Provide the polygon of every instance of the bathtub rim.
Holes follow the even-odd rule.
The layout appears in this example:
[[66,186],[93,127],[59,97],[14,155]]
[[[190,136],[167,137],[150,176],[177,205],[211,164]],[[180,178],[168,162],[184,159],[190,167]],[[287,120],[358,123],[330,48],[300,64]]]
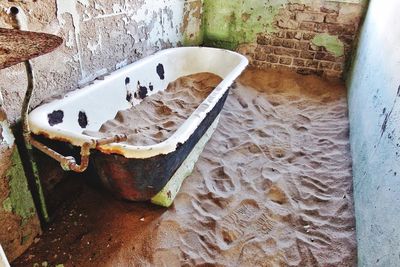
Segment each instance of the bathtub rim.
[[[148,158],[163,154],[168,154],[175,151],[181,145],[186,142],[194,131],[229,88],[234,81],[242,72],[248,64],[248,59],[244,56],[236,52],[217,48],[201,47],[179,47],[177,48],[171,48],[159,51],[151,55],[130,64],[118,70],[112,72],[105,78],[113,78],[120,74],[125,72],[127,68],[141,65],[152,61],[155,57],[166,56],[169,54],[185,52],[184,50],[192,50],[192,54],[197,52],[194,50],[227,53],[238,58],[238,63],[226,76],[221,82],[195,110],[188,118],[169,138],[157,144],[151,145],[138,146],[121,143],[114,143],[97,147],[98,150],[106,154],[118,154],[128,158]],[[40,119],[35,119],[37,113],[45,111],[51,106],[56,107],[56,103],[63,100],[65,97],[74,96],[93,85],[88,85],[79,90],[75,90],[65,95],[64,98],[55,100],[37,107],[29,115],[29,123],[33,134],[45,136],[47,138],[67,142],[79,147],[85,142],[89,142],[92,140],[98,140],[99,138],[89,136],[71,131],[57,129],[45,124],[40,123]]]

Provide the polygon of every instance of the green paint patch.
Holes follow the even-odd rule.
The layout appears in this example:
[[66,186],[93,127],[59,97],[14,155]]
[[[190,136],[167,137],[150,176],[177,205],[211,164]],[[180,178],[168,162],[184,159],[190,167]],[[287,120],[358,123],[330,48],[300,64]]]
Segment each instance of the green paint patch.
[[18,215],[22,218],[22,225],[25,225],[32,216],[36,213],[32,197],[30,192],[28,186],[26,178],[17,148],[15,146],[11,159],[12,163],[6,175],[7,176],[10,189],[10,193],[8,198],[3,202],[3,208],[7,211],[12,212]]
[[23,245],[30,239],[31,235],[30,234],[23,236],[21,239],[21,245]]
[[203,41],[203,37],[201,33],[197,33],[197,34],[193,36],[189,36],[186,34],[184,35],[183,42],[183,46],[196,46],[200,45]]
[[239,44],[255,42],[259,33],[272,33],[277,31],[275,24],[275,18],[286,1],[277,0],[272,3],[268,0],[248,0],[244,1],[234,0],[204,0],[204,11],[203,15],[204,35],[204,44],[208,46],[214,46],[229,49],[236,49]]
[[3,209],[7,212],[12,212],[13,208],[12,210],[12,203],[10,198],[8,198],[4,200],[3,203]]
[[344,55],[344,45],[341,40],[339,40],[337,36],[333,36],[326,33],[316,35],[311,41],[314,45],[318,46],[325,47],[327,51],[333,54],[334,56],[339,57]]

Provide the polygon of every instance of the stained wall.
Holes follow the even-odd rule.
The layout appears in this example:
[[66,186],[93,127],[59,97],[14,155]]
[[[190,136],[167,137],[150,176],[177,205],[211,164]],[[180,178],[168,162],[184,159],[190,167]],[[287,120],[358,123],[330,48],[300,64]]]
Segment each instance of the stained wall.
[[[20,11],[18,15],[23,29],[56,34],[64,39],[63,45],[52,53],[32,60],[35,79],[35,91],[32,103],[32,108],[59,95],[83,86],[97,77],[122,67],[161,49],[183,45],[196,45],[202,42],[201,20],[202,8],[202,0],[119,0],[115,1],[95,0],[66,0],[20,1],[0,1],[0,27],[10,28],[7,12],[12,5],[18,7]],[[25,70],[20,64],[0,71],[0,91],[4,99],[1,103],[0,128],[0,222],[2,226],[0,233],[0,242],[11,261],[32,243],[35,237],[40,231],[39,223],[28,188],[25,175],[17,152],[13,134],[9,130],[9,125],[14,125],[20,118],[21,105],[26,86]],[[7,226],[7,231],[3,231],[3,226]],[[45,180],[50,177],[41,177]]]
[[400,71],[400,18],[398,14],[400,7],[400,2],[396,0],[388,0],[383,2],[378,0],[371,0],[365,22],[362,28],[358,50],[356,55],[348,84],[349,90],[349,99],[350,135],[353,164],[355,208],[356,216],[356,228],[358,247],[358,266],[400,266],[400,230],[399,226],[400,216]]
[[360,19],[366,5],[366,0],[335,1],[315,0],[305,0],[301,1],[291,0],[252,0],[248,1],[238,0],[204,0],[204,41],[206,45],[234,49],[248,56],[252,65],[264,69],[271,68],[291,69],[303,74],[315,74],[328,77],[342,77],[348,60],[353,50],[355,37],[358,31]]

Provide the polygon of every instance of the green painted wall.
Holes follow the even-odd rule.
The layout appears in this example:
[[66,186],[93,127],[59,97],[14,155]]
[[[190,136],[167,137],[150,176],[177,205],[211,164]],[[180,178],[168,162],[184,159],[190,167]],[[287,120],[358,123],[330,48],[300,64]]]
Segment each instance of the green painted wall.
[[310,41],[314,44],[314,45],[324,47],[327,51],[332,53],[334,56],[339,57],[344,55],[344,45],[342,41],[336,36],[330,35],[326,33],[322,33],[317,35]]
[[9,196],[3,201],[3,209],[9,212],[14,213],[21,217],[22,223],[21,221],[22,226],[26,224],[32,217],[36,215],[35,207],[30,193],[25,175],[21,161],[18,151],[15,146],[11,159],[11,165],[6,174],[6,177],[10,190]]
[[283,0],[272,0],[274,1],[265,0],[204,0],[203,28],[204,34],[204,43],[209,46],[220,47],[230,49],[234,49],[241,43],[255,42],[258,33],[274,32],[276,29],[273,23],[275,17],[278,13],[279,9],[289,1]]
[[387,0],[383,2],[378,0],[371,0],[366,19],[363,26],[358,49],[348,83],[349,89],[349,111],[351,132],[350,136],[353,161],[354,191],[358,248],[359,266],[400,266],[400,142],[400,18],[398,14],[400,7],[400,0]]

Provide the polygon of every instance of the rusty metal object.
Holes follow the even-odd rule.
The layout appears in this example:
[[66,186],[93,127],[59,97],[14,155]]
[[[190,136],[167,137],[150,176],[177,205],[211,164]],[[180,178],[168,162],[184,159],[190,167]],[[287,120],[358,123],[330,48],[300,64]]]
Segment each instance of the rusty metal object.
[[26,149],[26,156],[30,163],[29,166],[30,172],[34,181],[34,187],[32,193],[36,205],[42,222],[48,222],[49,218],[40,179],[37,173],[37,167],[33,156],[31,144],[29,142],[30,133],[27,116],[30,104],[30,100],[33,93],[34,85],[34,78],[31,63],[27,60],[52,51],[57,47],[62,44],[63,40],[59,37],[49,34],[21,31],[21,24],[18,18],[19,9],[16,7],[12,7],[8,18],[13,29],[0,29],[0,49],[3,53],[0,57],[0,69],[8,67],[21,62],[24,62],[26,70],[28,84],[21,112],[21,116],[23,123],[23,133]]
[[82,145],[80,155],[81,155],[80,164],[78,164],[75,158],[70,156],[64,156],[36,140],[35,140],[33,136],[29,136],[29,143],[36,148],[52,158],[59,162],[62,168],[67,171],[72,171],[80,173],[85,171],[88,167],[89,163],[90,150],[98,148],[99,146],[114,143],[122,142],[127,140],[127,135],[116,135],[112,137],[96,140],[93,139],[92,142],[87,142]]

